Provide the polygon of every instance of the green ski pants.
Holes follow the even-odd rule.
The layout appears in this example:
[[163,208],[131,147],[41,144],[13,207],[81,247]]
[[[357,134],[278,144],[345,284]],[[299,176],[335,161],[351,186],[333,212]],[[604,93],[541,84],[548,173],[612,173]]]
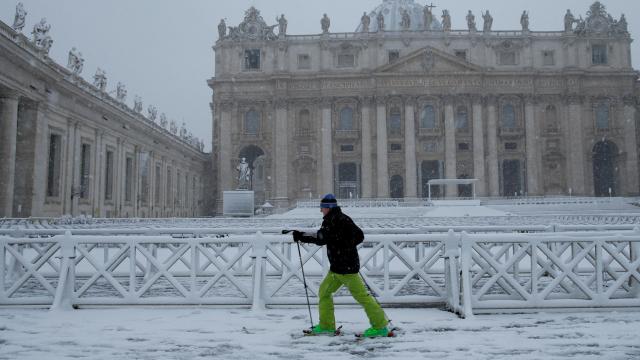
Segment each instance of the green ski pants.
[[351,294],[358,303],[363,306],[372,327],[376,329],[380,329],[386,327],[388,322],[382,309],[373,297],[368,293],[362,278],[359,273],[353,274],[337,274],[330,271],[322,282],[319,289],[319,310],[320,326],[324,329],[335,329],[335,321],[333,297],[334,293],[343,285],[349,290]]

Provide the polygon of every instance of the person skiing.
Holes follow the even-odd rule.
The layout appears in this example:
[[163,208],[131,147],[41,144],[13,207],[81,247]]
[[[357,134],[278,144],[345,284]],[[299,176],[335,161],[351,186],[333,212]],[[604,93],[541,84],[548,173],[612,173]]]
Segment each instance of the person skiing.
[[343,285],[348,289],[353,297],[364,309],[369,320],[371,327],[362,333],[361,337],[384,337],[389,336],[388,323],[384,312],[377,301],[368,293],[363,278],[359,275],[360,266],[357,246],[364,241],[364,234],[351,218],[342,212],[333,194],[327,194],[321,199],[320,208],[323,215],[323,221],[320,229],[315,233],[306,233],[298,231],[293,231],[293,237],[296,242],[311,243],[321,246],[326,245],[328,258],[330,263],[330,270],[320,285],[319,290],[319,313],[320,323],[307,332],[312,335],[332,335],[336,333],[333,295]]

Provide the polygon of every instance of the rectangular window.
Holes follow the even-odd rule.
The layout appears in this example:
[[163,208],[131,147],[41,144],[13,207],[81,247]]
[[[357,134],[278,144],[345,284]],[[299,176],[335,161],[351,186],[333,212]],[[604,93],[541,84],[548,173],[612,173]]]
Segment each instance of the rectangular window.
[[467,51],[465,50],[454,50],[454,55],[459,58],[466,61],[467,59]]
[[354,67],[355,62],[355,58],[353,54],[339,54],[338,57],[338,67]]
[[47,189],[47,196],[52,197],[58,197],[60,193],[61,159],[62,139],[60,135],[52,134],[50,136],[49,151],[48,166]]
[[126,157],[125,166],[125,202],[131,202],[133,193],[133,159],[130,157]]
[[542,51],[542,54],[543,66],[551,66],[555,65],[554,51],[548,50],[544,51]]
[[350,144],[345,144],[347,145],[341,145],[341,147],[340,147],[342,152],[350,152],[354,151],[354,145]]
[[402,145],[398,143],[391,143],[391,151],[401,151],[402,149]]
[[245,50],[245,54],[244,63],[245,70],[260,70],[261,66],[261,50],[259,49],[247,49],[249,50]]
[[499,55],[499,64],[502,65],[516,65],[516,53],[513,51],[504,51],[506,52],[501,52]]
[[468,143],[458,143],[458,150],[461,151],[469,151],[469,147],[470,148]]
[[302,70],[306,70],[311,69],[311,59],[309,55],[307,54],[299,54],[298,57],[298,69]]
[[160,164],[156,164],[155,173],[154,200],[155,205],[158,206],[160,205],[161,193],[161,175],[162,173]]
[[607,49],[606,45],[593,45],[592,48],[592,63],[595,65],[603,65],[607,64]]
[[90,183],[91,161],[91,146],[88,144],[82,144],[81,148],[80,179],[80,199],[88,199],[90,195]]
[[172,205],[173,198],[172,189],[172,179],[171,168],[167,168],[166,179],[166,185],[165,202],[165,206],[167,207],[171,207]]
[[106,151],[105,174],[105,200],[113,200],[113,188],[114,166],[114,151]]
[[388,63],[393,63],[399,59],[400,57],[400,52],[397,50],[392,50],[388,52]]

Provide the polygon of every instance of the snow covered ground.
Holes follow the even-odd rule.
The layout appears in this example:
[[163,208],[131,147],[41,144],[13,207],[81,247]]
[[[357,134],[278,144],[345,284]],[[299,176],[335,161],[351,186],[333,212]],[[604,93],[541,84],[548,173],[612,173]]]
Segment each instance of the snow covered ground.
[[[338,337],[299,337],[299,330],[308,326],[307,308],[287,309],[270,309],[258,314],[246,309],[179,308],[128,308],[87,309],[70,312],[52,312],[30,309],[0,309],[0,359],[66,359],[70,358],[113,359],[344,359],[378,358],[383,359],[633,359],[640,359],[640,312],[522,314],[479,316],[472,320],[463,320],[450,313],[435,309],[387,309],[388,314],[403,330],[399,337],[356,341],[352,334],[368,326],[362,309],[338,307],[336,313],[338,322],[344,326],[345,335]],[[318,310],[313,309],[316,320]]]

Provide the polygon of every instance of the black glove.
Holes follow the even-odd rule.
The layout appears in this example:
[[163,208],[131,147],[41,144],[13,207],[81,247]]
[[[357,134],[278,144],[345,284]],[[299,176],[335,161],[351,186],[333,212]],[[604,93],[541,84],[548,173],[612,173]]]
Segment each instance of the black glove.
[[304,234],[304,233],[300,231],[295,230],[291,233],[293,233],[293,238],[295,242],[299,242],[302,241]]

